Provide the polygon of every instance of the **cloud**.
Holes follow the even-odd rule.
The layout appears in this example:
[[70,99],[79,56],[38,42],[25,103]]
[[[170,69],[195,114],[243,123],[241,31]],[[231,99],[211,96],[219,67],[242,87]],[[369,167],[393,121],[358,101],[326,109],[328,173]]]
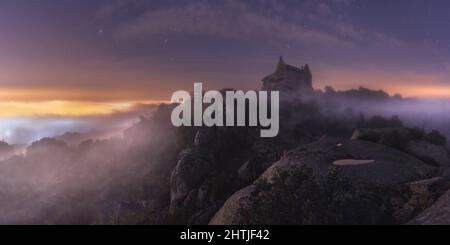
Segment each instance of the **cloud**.
[[[55,113],[54,108],[41,108],[42,104],[32,104],[37,111],[42,111],[35,114],[27,114],[19,110],[17,113],[22,113],[21,115],[1,117],[0,134],[0,140],[4,140],[12,144],[27,144],[45,137],[52,137],[61,135],[67,132],[78,132],[87,135],[102,133],[100,135],[120,135],[123,130],[131,126],[141,116],[151,116],[157,105],[138,103],[111,103],[111,105],[95,103],[91,105],[87,102],[39,102],[44,103],[47,107],[58,106],[57,111],[61,109],[65,111],[70,110],[76,110],[75,107],[96,107],[93,109],[108,109],[108,114],[97,113],[82,115],[82,116],[70,113],[65,115]],[[16,107],[31,106],[20,102]],[[99,106],[106,106],[106,108],[99,108]]]
[[[352,0],[333,0],[328,2],[316,1],[315,6],[307,15],[309,20],[317,26],[323,31],[336,36],[341,39],[356,45],[356,44],[361,43],[365,45],[370,44],[376,46],[386,46],[390,47],[394,46],[397,47],[408,44],[391,35],[359,26],[359,25],[349,18],[344,14],[345,10],[349,9],[354,1]],[[338,8],[342,11],[337,11]]]
[[[261,42],[274,41],[284,42],[288,41],[295,42],[302,42],[312,44],[343,45],[349,45],[346,41],[319,29],[307,27],[306,23],[299,19],[295,21],[290,21],[278,15],[265,14],[241,2],[235,1],[221,1],[222,4],[213,4],[209,2],[191,3],[175,7],[163,8],[155,10],[150,10],[138,18],[123,24],[119,27],[116,33],[116,37],[120,40],[138,39],[163,35],[189,34],[210,36],[229,39],[254,41],[258,40]],[[279,5],[278,9],[282,9]]]
[[407,43],[391,35],[363,27],[356,23],[345,14],[352,6],[353,0],[343,0],[321,1],[311,0],[296,2],[294,6],[287,1],[244,1],[228,0],[187,2],[181,1],[177,4],[166,4],[162,6],[145,7],[144,3],[131,5],[127,0],[123,0],[118,4],[108,7],[110,14],[119,12],[125,8],[136,9],[137,5],[146,10],[137,17],[121,23],[116,29],[115,36],[119,41],[142,40],[154,40],[155,38],[173,35],[200,35],[227,39],[276,44],[283,46],[287,43],[291,43],[311,49],[315,47],[342,48],[351,48],[358,44],[363,45],[398,47]]
[[98,20],[104,20],[109,19],[109,20],[114,16],[123,11],[128,11],[131,9],[135,10],[137,9],[144,8],[147,6],[150,1],[144,0],[111,0],[113,1],[108,1],[108,4],[101,6],[95,13],[95,18]]

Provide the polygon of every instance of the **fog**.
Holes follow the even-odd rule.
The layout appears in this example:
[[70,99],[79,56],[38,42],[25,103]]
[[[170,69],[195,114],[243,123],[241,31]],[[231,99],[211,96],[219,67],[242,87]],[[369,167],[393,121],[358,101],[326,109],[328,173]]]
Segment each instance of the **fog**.
[[[110,114],[75,117],[65,116],[26,116],[6,117],[0,119],[0,140],[6,141],[10,144],[26,145],[45,137],[57,137],[69,132],[75,132],[88,135],[84,138],[89,138],[89,136],[102,136],[99,138],[106,138],[109,136],[116,135],[133,124],[137,120],[139,116],[149,116],[155,109],[156,105],[149,105],[135,104],[126,111],[120,111]],[[92,137],[96,139],[99,137]]]
[[[180,143],[185,135],[181,135],[171,124],[170,117],[172,106],[161,105],[157,110],[138,110],[128,113],[97,117],[89,117],[73,119],[58,118],[8,119],[1,130],[10,127],[14,128],[11,138],[17,143],[26,143],[33,139],[34,143],[22,145],[0,144],[0,193],[0,224],[115,224],[158,223],[167,216],[170,199],[170,175],[176,163],[179,152],[186,147]],[[306,97],[302,103],[314,103],[316,109],[326,117],[334,117],[352,130],[361,114],[366,118],[375,115],[389,116],[397,115],[407,126],[416,126],[427,130],[436,129],[450,136],[450,101],[415,99],[406,99],[372,91],[353,92],[319,91],[313,96]],[[312,116],[305,110],[297,110],[293,121]],[[349,138],[351,131],[345,131],[342,135]],[[318,119],[313,118],[313,126]],[[286,125],[281,122],[281,128]]]
[[[172,151],[176,149],[172,144],[173,140],[165,135],[170,131],[170,125],[151,120],[150,117],[134,118],[125,130],[117,130],[118,136],[111,136],[107,139],[87,140],[79,144],[69,144],[63,140],[74,134],[66,134],[59,139],[45,138],[23,147],[19,152],[15,151],[16,155],[0,162],[0,224],[87,224],[102,223],[106,224],[115,223],[114,216],[125,202],[134,195],[147,196],[149,200],[168,189],[161,187],[159,183],[169,183],[159,178],[168,174],[160,174],[160,165],[166,162],[165,157],[177,156],[174,152],[165,155],[164,151]],[[102,122],[109,118],[89,118],[90,122],[100,126]],[[52,130],[51,125],[47,125],[50,133],[57,134],[64,131]],[[148,204],[136,203],[137,208],[149,208]],[[115,119],[129,117],[124,115],[113,115]],[[0,155],[3,148],[6,154],[6,144],[2,143],[4,147],[0,147]],[[151,185],[153,188],[147,188],[142,192],[144,185]],[[76,135],[82,138],[91,134]],[[39,124],[34,130],[40,130]],[[74,126],[69,123],[63,126]],[[15,146],[9,146],[10,151]],[[105,124],[106,128],[112,124]],[[40,134],[45,132],[35,131]],[[168,163],[176,161],[172,159]]]
[[328,111],[334,112],[338,112],[343,115],[351,113],[356,114],[362,114],[366,119],[378,115],[386,117],[398,116],[406,126],[421,128],[425,130],[438,130],[450,138],[450,101],[443,99],[407,98],[403,98],[399,95],[394,96],[390,96],[382,91],[373,91],[362,88],[359,89],[341,92],[325,92],[323,96],[319,96],[319,102],[323,108],[328,108]]

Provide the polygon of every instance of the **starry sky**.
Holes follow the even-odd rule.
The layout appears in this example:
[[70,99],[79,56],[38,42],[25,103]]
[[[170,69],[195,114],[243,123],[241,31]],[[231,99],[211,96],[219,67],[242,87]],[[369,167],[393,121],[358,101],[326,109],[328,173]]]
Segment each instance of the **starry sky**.
[[228,87],[244,89],[259,89],[261,78],[273,72],[279,56],[283,56],[287,63],[298,66],[308,63],[312,69],[315,88],[321,88],[329,84],[338,89],[347,89],[362,86],[415,97],[434,98],[450,98],[450,2],[445,0],[301,0],[113,0],[0,0],[0,111],[0,117],[9,117],[38,114],[43,115],[78,116],[107,113],[128,109],[135,104],[146,104],[169,100],[172,93],[179,89],[192,90],[194,80],[203,82],[207,90]]
[[175,89],[190,89],[193,81],[203,81],[208,88],[224,87],[257,88],[262,77],[273,71],[278,56],[283,55],[288,63],[299,66],[309,62],[315,76],[315,86],[333,85],[338,88],[348,88],[361,85],[419,96],[436,96],[436,88],[450,96],[449,72],[450,68],[450,15],[450,2],[443,0],[399,0],[393,1],[355,0],[291,0],[249,0],[245,1],[223,0],[207,1],[158,0],[0,0],[0,100],[167,100]]

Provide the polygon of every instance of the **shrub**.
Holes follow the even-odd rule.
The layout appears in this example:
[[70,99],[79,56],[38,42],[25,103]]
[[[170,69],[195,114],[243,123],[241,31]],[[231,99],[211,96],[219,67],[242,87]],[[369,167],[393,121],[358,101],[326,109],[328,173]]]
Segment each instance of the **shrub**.
[[405,135],[399,132],[399,131],[393,130],[395,131],[389,132],[387,133],[382,136],[379,143],[385,145],[399,150],[403,150],[405,149],[407,144],[410,139]]
[[424,138],[425,134],[424,130],[416,127],[415,128],[411,128],[410,131],[411,139],[417,141],[422,140]]
[[397,117],[399,116],[394,116],[388,119],[385,118],[381,116],[375,116],[371,118],[365,123],[364,127],[369,128],[399,128],[404,127],[403,122]]
[[424,136],[424,140],[428,141],[430,143],[437,145],[446,145],[447,141],[446,137],[442,135],[439,131],[435,130],[432,131]]
[[292,167],[281,172],[276,175],[270,184],[262,180],[256,181],[256,187],[260,192],[255,198],[252,208],[251,223],[257,224],[286,225],[306,225],[329,224],[373,224],[380,223],[381,213],[376,203],[371,197],[371,193],[357,187],[347,179],[342,177],[337,168],[331,167],[322,182],[315,178],[312,169],[305,167],[298,169]]

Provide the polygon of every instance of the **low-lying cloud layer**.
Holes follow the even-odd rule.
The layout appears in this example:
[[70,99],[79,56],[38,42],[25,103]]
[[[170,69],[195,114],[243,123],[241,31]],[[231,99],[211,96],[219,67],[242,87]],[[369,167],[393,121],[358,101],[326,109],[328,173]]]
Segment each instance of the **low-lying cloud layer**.
[[[10,111],[12,113],[1,118],[0,131],[0,140],[4,140],[11,144],[27,144],[45,137],[53,137],[62,135],[68,132],[76,132],[85,134],[87,139],[90,134],[96,138],[100,135],[104,137],[111,136],[120,136],[121,132],[128,127],[141,116],[148,116],[154,111],[155,105],[151,104],[114,103],[108,104],[105,103],[93,104],[77,102],[40,102],[48,105],[46,106],[56,106],[53,108],[49,108],[44,105],[39,105],[39,103],[16,105],[18,107],[24,106],[26,110],[22,111],[18,110]],[[79,109],[80,106],[85,109]],[[0,107],[4,104],[0,103]],[[20,112],[23,114],[15,114]]]

